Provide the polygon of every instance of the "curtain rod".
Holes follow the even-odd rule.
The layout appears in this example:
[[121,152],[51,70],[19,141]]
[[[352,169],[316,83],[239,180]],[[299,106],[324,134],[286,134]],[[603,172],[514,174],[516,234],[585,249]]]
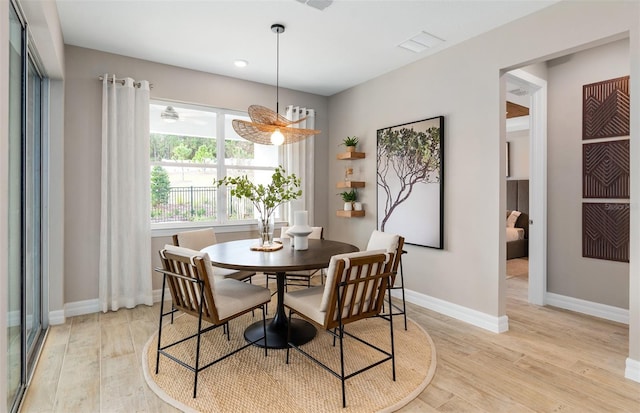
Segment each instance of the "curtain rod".
[[[125,82],[125,80],[123,79],[117,79],[116,77],[115,81],[116,82],[124,86]],[[134,82],[134,86],[136,87],[140,87],[142,83],[138,82]],[[111,83],[113,83],[114,81],[112,77],[108,77],[107,81]],[[97,78],[101,81],[105,80],[103,76],[100,76]],[[149,88],[152,89],[153,89],[153,84],[151,83],[149,83]]]

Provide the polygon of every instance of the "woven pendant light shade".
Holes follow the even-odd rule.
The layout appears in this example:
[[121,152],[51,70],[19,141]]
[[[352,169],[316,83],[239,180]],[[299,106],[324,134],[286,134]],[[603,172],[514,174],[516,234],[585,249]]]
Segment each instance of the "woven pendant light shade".
[[320,133],[319,130],[295,128],[290,126],[305,120],[305,118],[295,121],[291,121],[276,113],[272,110],[263,106],[257,105],[253,105],[249,107],[248,112],[252,122],[236,119],[232,121],[233,127],[237,134],[246,139],[255,143],[268,145],[272,144],[271,136],[278,128],[284,136],[285,140],[285,144],[301,141],[310,136]]
[[[251,122],[237,119],[232,121],[232,125],[236,133],[240,136],[252,142],[265,145],[280,144],[287,144],[300,141],[312,135],[320,133],[319,130],[296,128],[290,126],[307,119],[303,118],[293,122],[289,120],[275,111],[260,105],[253,105],[249,107],[248,112]],[[278,98],[279,84],[279,35],[285,31],[285,27],[280,24],[272,24],[271,29],[278,37],[277,50],[276,103],[277,110],[279,106]],[[280,136],[280,142],[273,141],[272,134],[279,130],[284,138],[284,142]]]

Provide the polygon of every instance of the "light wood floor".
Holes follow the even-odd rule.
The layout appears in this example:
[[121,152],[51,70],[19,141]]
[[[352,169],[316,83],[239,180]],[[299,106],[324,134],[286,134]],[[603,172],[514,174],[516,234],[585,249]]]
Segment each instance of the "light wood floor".
[[[553,308],[532,306],[526,302],[527,274],[513,270],[508,281],[508,311],[510,332],[495,334],[414,305],[409,305],[409,316],[428,331],[435,343],[437,352],[437,371],[431,384],[401,412],[640,412],[640,384],[624,379],[625,360],[628,354],[628,327],[624,325]],[[22,408],[22,412],[173,412],[177,411],[159,399],[145,384],[140,365],[140,351],[150,335],[157,330],[158,305],[104,314],[93,314],[69,318],[66,324],[51,328],[36,371]]]

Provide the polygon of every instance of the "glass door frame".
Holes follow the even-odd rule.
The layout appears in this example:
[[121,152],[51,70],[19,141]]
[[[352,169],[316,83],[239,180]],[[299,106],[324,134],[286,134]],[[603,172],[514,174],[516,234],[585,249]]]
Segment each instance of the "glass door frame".
[[[20,370],[13,376],[18,378],[16,385],[11,388],[8,380],[5,397],[7,409],[11,412],[18,411],[36,364],[48,328],[48,276],[47,272],[48,264],[47,248],[48,224],[46,213],[48,196],[47,172],[48,168],[48,117],[49,83],[44,73],[23,12],[17,0],[10,0],[9,9],[9,16],[15,15],[20,26],[20,53],[16,61],[21,66],[14,71],[20,72],[19,98],[21,102],[12,106],[20,109],[19,120],[13,123],[20,129],[13,138],[9,137],[9,147],[19,153],[15,173],[10,179],[17,187],[15,193],[9,193],[9,198],[13,198],[20,206],[16,217],[20,221],[16,226],[15,242],[19,242],[19,251],[15,251],[8,258],[15,261],[15,268],[9,268],[8,288],[13,283],[19,291],[19,330],[20,340],[19,356],[9,359],[10,354],[5,355],[7,369],[3,374],[8,377],[10,360],[16,360]],[[32,288],[27,292],[27,277],[31,277]],[[35,95],[34,81],[40,92]],[[7,119],[11,123],[18,117]],[[27,319],[27,313],[31,313],[31,320]],[[31,294],[30,300],[26,295]],[[27,309],[29,303],[31,308]]]

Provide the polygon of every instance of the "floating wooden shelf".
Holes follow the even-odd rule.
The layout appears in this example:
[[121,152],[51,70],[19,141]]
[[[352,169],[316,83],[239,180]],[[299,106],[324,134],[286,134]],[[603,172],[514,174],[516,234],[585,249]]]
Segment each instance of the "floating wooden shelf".
[[355,217],[361,217],[365,216],[365,211],[363,210],[357,211],[353,210],[351,211],[339,210],[335,212],[338,217],[344,217],[348,218]]
[[345,152],[337,154],[337,159],[340,160],[357,159],[361,159],[365,158],[365,153],[363,152]]
[[343,181],[341,182],[337,182],[336,188],[361,188],[365,187],[365,182],[363,181]]

